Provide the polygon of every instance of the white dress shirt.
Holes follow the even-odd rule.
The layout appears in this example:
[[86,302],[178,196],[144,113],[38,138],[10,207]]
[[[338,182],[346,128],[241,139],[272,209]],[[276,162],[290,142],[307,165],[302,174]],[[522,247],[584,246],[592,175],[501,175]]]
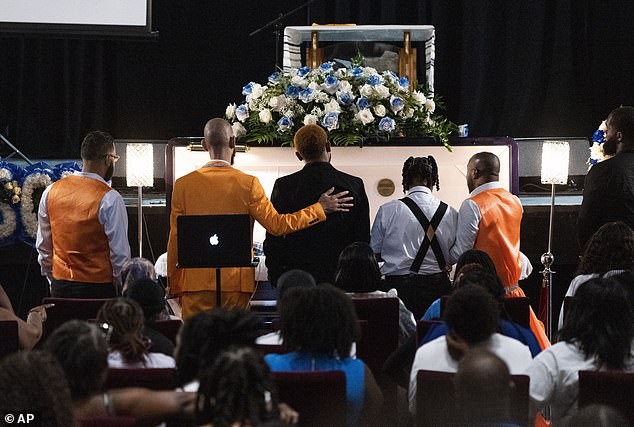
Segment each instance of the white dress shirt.
[[[457,372],[459,362],[452,358],[449,353],[447,347],[446,336],[441,336],[423,345],[417,350],[410,375],[410,384],[408,394],[410,411],[415,414],[416,406],[417,380],[417,371],[424,370],[453,373]],[[490,338],[478,345],[479,348],[483,348],[491,352],[496,355],[506,363],[511,375],[522,374],[526,373],[532,361],[532,357],[529,348],[517,340],[505,336],[495,332]]]
[[[405,275],[410,273],[410,269],[423,240],[425,232],[417,219],[408,206],[399,200],[394,200],[381,206],[378,211],[371,230],[371,246],[374,252],[380,254],[384,262],[381,272],[386,275]],[[450,255],[450,249],[454,244],[456,237],[456,228],[458,224],[458,214],[456,210],[449,206],[438,227],[435,234],[445,258],[446,263],[450,265],[455,263],[456,259]],[[426,217],[430,221],[440,204],[440,200],[433,195],[430,189],[424,186],[415,186],[408,191],[407,196],[418,205]],[[426,275],[436,274],[441,272],[434,254],[430,247],[427,252],[418,273]]]
[[[118,278],[124,265],[130,259],[130,248],[128,238],[128,219],[125,204],[120,194],[112,188],[101,200],[98,212],[98,222],[104,226],[104,231],[108,239],[110,251],[110,257],[113,273],[113,277]],[[52,279],[53,247],[50,220],[47,207],[48,195],[52,185],[49,185],[44,191],[40,201],[38,213],[38,226],[36,242],[36,247],[38,251],[38,261],[41,267],[41,274],[50,281]],[[74,175],[95,179],[107,184],[105,180],[97,174],[85,172],[75,172]]]

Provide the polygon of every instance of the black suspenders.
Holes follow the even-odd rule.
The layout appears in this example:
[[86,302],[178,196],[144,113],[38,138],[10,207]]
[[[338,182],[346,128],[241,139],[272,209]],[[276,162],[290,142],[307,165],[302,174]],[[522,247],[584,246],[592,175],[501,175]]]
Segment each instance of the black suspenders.
[[445,271],[447,264],[435,233],[448,207],[447,204],[441,201],[430,222],[426,217],[418,205],[412,199],[405,197],[399,200],[409,207],[421,225],[425,234],[423,240],[410,269],[411,272],[418,273],[424,258],[430,246],[435,256],[441,271]]

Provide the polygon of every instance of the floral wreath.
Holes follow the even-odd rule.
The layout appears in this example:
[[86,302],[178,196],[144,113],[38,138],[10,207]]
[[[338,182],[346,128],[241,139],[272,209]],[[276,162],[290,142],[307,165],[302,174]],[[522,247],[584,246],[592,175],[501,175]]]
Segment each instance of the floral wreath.
[[589,166],[588,165],[588,170],[594,165],[600,162],[608,159],[614,156],[612,155],[608,155],[604,153],[603,148],[603,144],[605,141],[605,135],[607,128],[605,119],[600,125],[598,129],[594,133],[592,139],[592,144],[590,147],[590,156],[587,162]]
[[53,170],[45,163],[39,162],[24,169],[24,175],[22,181],[22,202],[20,207],[22,224],[21,239],[26,243],[33,246],[36,238],[38,225],[38,214],[39,204],[42,194],[47,186],[48,186],[56,180],[56,176]]
[[14,243],[18,225],[17,218],[16,205],[20,203],[21,199],[21,189],[18,184],[22,170],[18,166],[0,160],[0,246],[6,246]]

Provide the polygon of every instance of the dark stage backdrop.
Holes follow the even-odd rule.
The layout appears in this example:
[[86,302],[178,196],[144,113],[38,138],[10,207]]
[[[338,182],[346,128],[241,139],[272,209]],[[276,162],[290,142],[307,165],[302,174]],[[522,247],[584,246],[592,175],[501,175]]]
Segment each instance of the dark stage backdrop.
[[[161,36],[153,41],[53,39],[3,36],[0,40],[0,130],[30,158],[78,157],[81,138],[89,130],[99,128],[111,131],[116,138],[167,139],[174,136],[199,135],[206,119],[224,114],[226,104],[241,101],[241,87],[250,80],[263,81],[274,68],[274,39],[270,30],[249,39],[248,33],[300,3],[296,0],[222,2],[203,0],[154,0],[154,23]],[[430,0],[316,0],[311,7],[288,18],[284,25],[304,25],[308,22],[374,24],[433,24],[436,28],[436,91],[444,96],[451,120],[469,123],[472,135],[549,136],[589,136],[610,110],[621,104],[634,104],[634,32],[634,3],[630,0],[518,0],[514,1]]]

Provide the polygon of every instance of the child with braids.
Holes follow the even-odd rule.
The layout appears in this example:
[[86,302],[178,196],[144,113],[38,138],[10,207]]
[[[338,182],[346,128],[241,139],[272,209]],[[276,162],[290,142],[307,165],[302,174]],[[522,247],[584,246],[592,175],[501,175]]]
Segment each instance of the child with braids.
[[431,194],[433,189],[439,190],[439,173],[437,163],[431,155],[426,157],[409,157],[405,162],[402,170],[404,198],[386,203],[379,208],[371,232],[371,246],[377,258],[384,261],[381,273],[385,275],[386,288],[395,288],[400,298],[417,319],[421,317],[429,305],[440,296],[450,293],[450,284],[448,272],[455,261],[449,252],[455,241],[458,216],[457,211]]
[[144,317],[142,309],[134,300],[122,297],[106,301],[97,314],[97,320],[99,324],[107,323],[109,328],[109,344],[108,367],[113,368],[175,368],[175,362],[172,357],[159,353],[148,352],[152,344],[142,334],[144,323]]

